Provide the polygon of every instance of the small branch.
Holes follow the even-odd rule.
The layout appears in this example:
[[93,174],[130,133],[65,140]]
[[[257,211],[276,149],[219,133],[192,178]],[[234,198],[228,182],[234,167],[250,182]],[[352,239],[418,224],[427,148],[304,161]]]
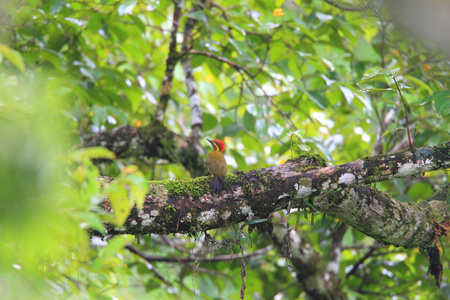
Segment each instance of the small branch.
[[408,138],[409,145],[412,150],[414,148],[412,143],[409,126],[408,116],[406,102],[403,97],[401,90],[395,77],[394,75],[393,78],[393,79],[396,85],[400,95],[402,104],[403,106],[403,111],[405,115],[405,119]]
[[243,72],[253,79],[254,79],[254,75],[249,71],[243,67],[236,63],[226,58],[218,56],[212,53],[204,51],[192,49],[188,53],[205,56],[219,61],[225,63],[229,65],[238,71],[242,71]]
[[256,76],[262,71],[269,49],[269,44],[268,42],[262,65],[255,74],[253,74],[245,68],[234,62],[226,58],[218,56],[214,54],[209,52],[192,49],[193,50],[186,50],[190,52],[188,53],[206,56],[227,64],[237,70],[242,76],[245,83],[249,89],[253,92],[252,88],[245,78],[242,73],[244,73],[252,79],[256,85],[261,90],[265,97],[272,104],[287,123],[289,123],[290,127],[296,130],[296,128],[294,124],[271,99],[267,94],[263,87],[259,83],[256,79]]
[[356,12],[365,10],[367,8],[363,6],[361,7],[353,7],[341,5],[336,3],[336,1],[330,0],[324,0],[324,1],[332,6],[340,9],[346,11],[352,11]]
[[361,264],[363,264],[365,260],[366,260],[370,257],[373,256],[373,252],[381,247],[377,245],[373,245],[375,246],[370,247],[366,254],[354,264],[353,265],[352,269],[347,273],[346,278],[348,278],[354,274],[359,268]]
[[211,257],[202,257],[202,255],[192,255],[185,257],[178,257],[174,256],[172,257],[151,255],[147,255],[131,245],[124,246],[131,252],[141,257],[145,260],[150,263],[155,262],[178,263],[202,262],[220,262],[259,256],[266,255],[269,251],[273,249],[273,246],[270,246],[256,250],[252,252],[245,252],[242,254],[237,254],[219,255]]
[[206,56],[227,64],[234,68],[238,72],[240,73],[246,85],[252,93],[256,96],[251,86],[248,82],[243,74],[244,73],[251,78],[256,85],[261,91],[264,95],[264,96],[271,104],[275,106],[275,107],[286,121],[286,122],[290,123],[291,127],[295,128],[291,120],[284,115],[277,105],[273,103],[270,96],[266,92],[259,82],[256,80],[256,76],[260,71],[259,69],[256,74],[253,74],[245,68],[234,62],[226,58],[218,56],[212,53],[198,50],[191,49],[188,53]]

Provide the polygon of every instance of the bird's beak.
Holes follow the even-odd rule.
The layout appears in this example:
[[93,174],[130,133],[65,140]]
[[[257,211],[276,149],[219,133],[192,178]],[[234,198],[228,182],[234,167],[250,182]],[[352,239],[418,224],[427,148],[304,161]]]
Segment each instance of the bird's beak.
[[207,138],[206,138],[212,145],[213,143],[213,141]]

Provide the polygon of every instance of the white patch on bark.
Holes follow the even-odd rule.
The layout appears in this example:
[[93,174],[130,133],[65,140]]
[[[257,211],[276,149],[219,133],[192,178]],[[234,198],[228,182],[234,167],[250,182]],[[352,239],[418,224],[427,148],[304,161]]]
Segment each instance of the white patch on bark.
[[141,223],[142,226],[151,226],[149,225],[153,222],[154,218],[151,218],[147,219],[144,220],[144,218]]
[[106,241],[101,238],[97,236],[93,236],[91,239],[91,246],[93,246],[104,247],[108,245],[107,241]]
[[218,212],[214,209],[212,209],[208,211],[201,212],[199,219],[198,219],[200,223],[205,224],[209,224],[216,219]]
[[247,205],[243,206],[241,209],[241,213],[245,215],[249,214],[251,211],[251,207]]
[[231,216],[231,212],[229,211],[225,211],[223,214],[222,219],[226,220]]
[[338,182],[339,184],[343,184],[341,183],[348,185],[352,184],[355,180],[355,175],[351,173],[345,173],[340,176]]
[[150,226],[150,225],[154,220],[155,218],[150,216],[150,214],[146,213],[145,214],[142,210],[138,212],[138,217],[142,218],[141,219],[141,226]]
[[312,192],[312,191],[311,187],[307,187],[302,185],[300,185],[296,183],[294,186],[297,191],[297,196],[300,197],[305,197],[309,196]]
[[417,171],[418,166],[419,168],[419,164],[407,163],[403,163],[405,164],[400,164],[398,171],[398,174],[404,176],[409,176],[415,174]]

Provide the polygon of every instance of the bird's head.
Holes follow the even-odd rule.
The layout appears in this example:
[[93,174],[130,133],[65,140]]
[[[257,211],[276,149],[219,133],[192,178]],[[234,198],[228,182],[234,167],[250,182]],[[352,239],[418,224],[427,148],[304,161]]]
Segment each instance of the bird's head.
[[207,139],[210,143],[214,151],[223,151],[225,148],[225,143],[221,140],[215,139],[213,140]]

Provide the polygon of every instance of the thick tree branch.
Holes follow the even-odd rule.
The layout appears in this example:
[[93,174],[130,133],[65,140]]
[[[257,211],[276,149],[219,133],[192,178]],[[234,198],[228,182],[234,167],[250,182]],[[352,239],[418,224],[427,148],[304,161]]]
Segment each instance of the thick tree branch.
[[276,225],[273,228],[271,235],[276,246],[283,252],[285,240],[287,236],[291,254],[289,258],[297,274],[297,279],[300,283],[308,296],[312,299],[325,299],[344,299],[336,277],[325,271],[324,263],[321,258],[320,254],[295,230],[286,228],[285,226]]
[[190,173],[194,177],[203,176],[209,173],[202,155],[206,153],[203,147],[199,146],[196,140],[179,135],[169,130],[158,122],[155,122],[146,127],[119,126],[109,131],[96,134],[87,134],[82,137],[84,147],[89,147],[100,146],[105,147],[114,152],[118,158],[143,156],[150,157],[155,157],[168,160],[170,162],[181,163]]
[[[435,242],[434,224],[445,221],[449,218],[448,205],[445,201],[426,201],[417,206],[396,201],[386,194],[363,185],[390,179],[419,175],[425,172],[447,168],[450,164],[450,141],[442,145],[420,148],[412,152],[410,150],[360,159],[343,165],[326,167],[321,159],[315,156],[293,160],[281,165],[245,173],[228,174],[225,190],[221,195],[211,194],[208,186],[210,177],[203,177],[180,181],[168,181],[150,184],[150,189],[142,210],[138,211],[134,209],[122,229],[108,228],[110,234],[119,233],[142,234],[153,233],[191,233],[224,227],[228,225],[259,218],[265,218],[274,212],[287,207],[308,207],[312,205],[317,209],[341,220],[383,243],[407,247],[432,247]],[[102,204],[104,209],[110,210],[110,204],[106,199]]]

